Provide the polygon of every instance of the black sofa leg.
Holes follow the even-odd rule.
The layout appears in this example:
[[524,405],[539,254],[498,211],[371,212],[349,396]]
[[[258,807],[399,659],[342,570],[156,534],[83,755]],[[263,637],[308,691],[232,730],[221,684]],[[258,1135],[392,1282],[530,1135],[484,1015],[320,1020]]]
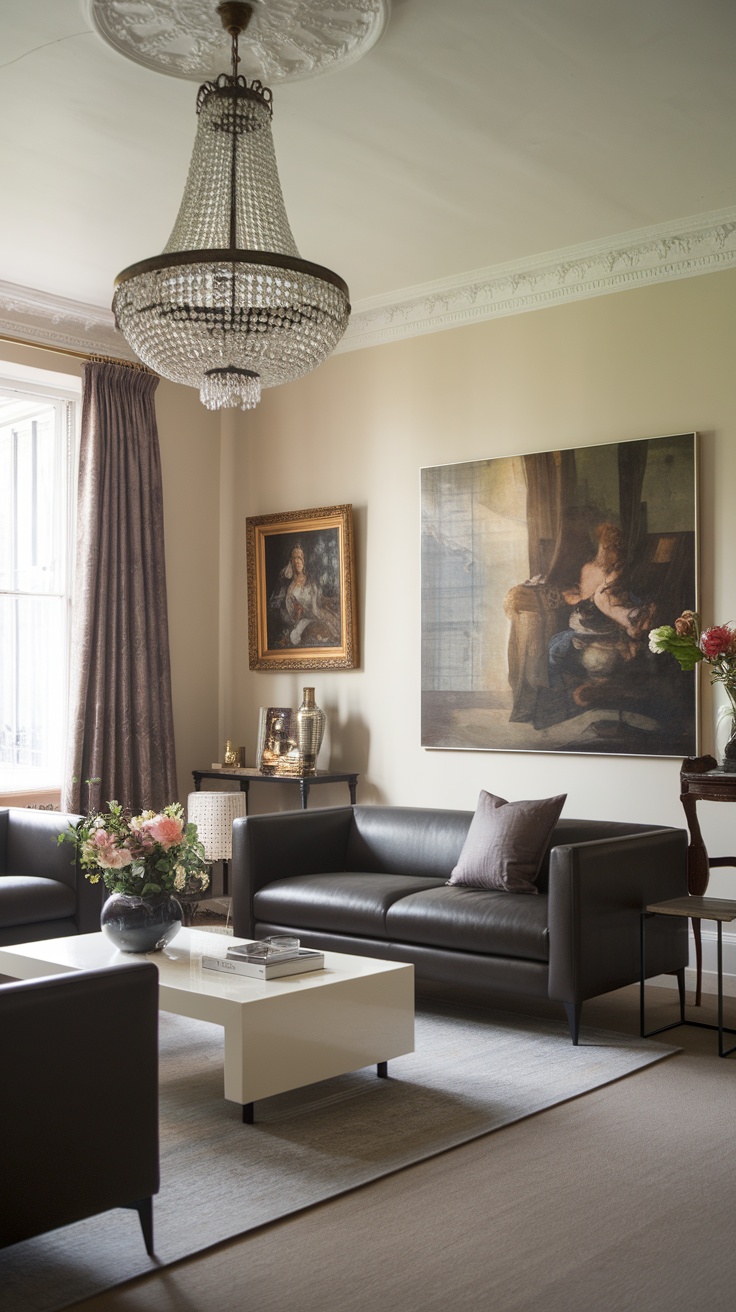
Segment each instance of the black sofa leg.
[[579,1041],[579,1032],[582,1007],[582,1003],[566,1003],[564,1004],[567,1015],[573,1045],[577,1046]]
[[153,1233],[153,1198],[149,1197],[130,1206],[138,1212],[146,1250],[148,1255],[154,1258]]

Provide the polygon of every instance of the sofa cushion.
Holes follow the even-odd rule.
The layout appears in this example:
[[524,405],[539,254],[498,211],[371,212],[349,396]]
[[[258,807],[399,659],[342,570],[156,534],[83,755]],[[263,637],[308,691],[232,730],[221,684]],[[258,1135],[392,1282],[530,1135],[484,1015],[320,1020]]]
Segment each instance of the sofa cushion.
[[452,872],[449,884],[534,894],[538,892],[534,883],[547,850],[552,833],[567,796],[562,794],[553,798],[511,802],[482,790],[459,860]]
[[526,895],[445,884],[440,887],[410,894],[393,903],[386,915],[387,932],[393,939],[437,948],[548,961],[547,895],[530,898]]
[[0,926],[7,927],[73,917],[76,910],[76,897],[72,888],[55,880],[38,877],[5,875],[0,877]]
[[286,924],[292,927],[321,930],[380,938],[386,938],[386,912],[396,900],[425,889],[443,887],[442,880],[387,874],[343,872],[300,876],[272,882],[254,894],[254,917],[256,921]]

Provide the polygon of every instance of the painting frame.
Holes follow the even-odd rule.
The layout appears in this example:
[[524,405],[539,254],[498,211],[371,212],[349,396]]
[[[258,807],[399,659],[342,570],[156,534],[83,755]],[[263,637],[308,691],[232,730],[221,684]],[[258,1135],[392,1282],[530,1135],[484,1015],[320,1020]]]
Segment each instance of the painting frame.
[[[465,750],[684,758],[698,755],[701,732],[701,679],[684,674],[674,660],[649,650],[648,631],[660,624],[673,624],[683,609],[699,607],[698,433],[692,430],[662,437],[634,438],[433,466],[421,470],[422,568],[421,626],[422,648],[421,745],[430,750]],[[589,579],[605,545],[618,541],[616,565],[609,564],[603,595],[583,590],[583,566]]]
[[352,504],[340,505],[246,517],[249,666],[251,670],[296,671],[355,669],[359,664]]

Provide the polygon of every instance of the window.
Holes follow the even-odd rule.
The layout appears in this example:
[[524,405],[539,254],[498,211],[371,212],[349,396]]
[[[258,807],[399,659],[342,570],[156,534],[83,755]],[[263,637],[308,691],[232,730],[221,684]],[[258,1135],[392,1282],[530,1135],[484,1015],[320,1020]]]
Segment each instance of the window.
[[47,382],[41,386],[28,378],[42,372],[6,365],[0,367],[0,794],[59,788],[62,776],[67,710],[69,621],[70,616],[78,403],[73,393],[75,379],[62,378],[67,387],[57,390]]

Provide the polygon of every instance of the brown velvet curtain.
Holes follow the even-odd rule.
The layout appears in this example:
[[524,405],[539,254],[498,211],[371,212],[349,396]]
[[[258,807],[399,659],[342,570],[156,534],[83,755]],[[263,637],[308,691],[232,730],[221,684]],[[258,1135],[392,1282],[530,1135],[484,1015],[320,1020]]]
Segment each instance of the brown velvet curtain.
[[62,807],[71,812],[97,811],[114,799],[134,810],[157,809],[177,799],[165,575],[162,486],[154,398],[159,378],[143,370],[112,363],[88,362],[83,367],[82,429],[78,494],[75,593],[73,617],[67,766]]

